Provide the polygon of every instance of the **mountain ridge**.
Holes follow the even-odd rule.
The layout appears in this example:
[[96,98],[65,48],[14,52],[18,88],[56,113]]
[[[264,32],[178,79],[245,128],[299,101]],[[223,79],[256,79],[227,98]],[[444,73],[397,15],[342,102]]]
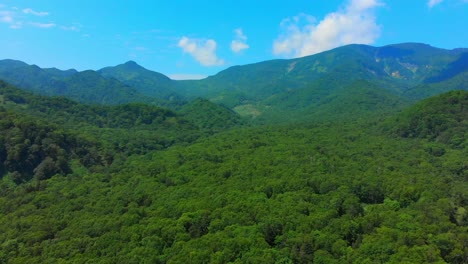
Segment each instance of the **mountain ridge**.
[[[466,90],[468,52],[467,48],[443,49],[426,44],[409,42],[378,47],[359,44],[351,44],[316,54],[294,59],[277,59],[230,67],[202,80],[173,80],[163,74],[146,69],[133,60],[118,65],[106,67],[96,71],[80,71],[71,70],[63,71],[52,68],[44,69],[18,61],[10,60],[0,60],[0,78],[21,88],[48,95],[62,95],[84,103],[115,104],[134,102],[149,103],[176,108],[197,97],[201,97],[226,106],[245,116],[253,117],[268,114],[271,105],[278,109],[294,108],[298,100],[302,103],[294,114],[299,115],[301,109],[313,105],[323,99],[358,81],[367,81],[405,99],[416,101],[443,92],[456,89]],[[90,77],[91,72],[95,73],[93,78],[86,80],[85,76]]]

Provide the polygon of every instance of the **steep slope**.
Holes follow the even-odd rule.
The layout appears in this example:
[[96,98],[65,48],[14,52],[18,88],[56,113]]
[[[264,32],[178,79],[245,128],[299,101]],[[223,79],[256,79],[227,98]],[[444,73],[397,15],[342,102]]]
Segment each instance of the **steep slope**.
[[151,71],[144,68],[133,61],[127,61],[129,62],[112,67],[107,67],[98,71],[101,75],[107,78],[114,78],[136,89],[140,93],[147,96],[168,100],[182,100],[181,96],[174,91],[175,82],[163,74]]
[[451,90],[468,90],[468,50],[465,50],[465,52],[460,54],[456,60],[448,64],[444,67],[438,72],[430,78],[426,78],[422,84],[416,86],[409,89],[405,91],[404,96],[411,98],[417,99],[424,98],[447,92]]
[[455,90],[468,90],[468,71],[464,71],[452,77],[448,77],[448,79],[439,80],[432,82],[427,82],[413,87],[407,90],[403,94],[403,96],[415,101],[433,96],[450,91]]
[[456,76],[467,72],[468,70],[468,51],[467,49],[464,53],[460,54],[459,58],[456,60],[450,63],[437,75],[430,78],[426,79],[426,82],[430,83],[435,82],[440,82],[445,80],[450,79]]

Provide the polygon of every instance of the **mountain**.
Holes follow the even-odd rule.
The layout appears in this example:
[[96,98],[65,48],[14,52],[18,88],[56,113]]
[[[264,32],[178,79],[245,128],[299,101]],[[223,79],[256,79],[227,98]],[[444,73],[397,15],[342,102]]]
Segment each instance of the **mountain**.
[[180,93],[190,96],[201,96],[226,105],[245,115],[258,116],[263,114],[271,106],[287,108],[292,107],[300,101],[300,108],[311,105],[360,80],[365,80],[406,99],[417,100],[443,92],[455,89],[468,89],[466,85],[466,58],[468,54],[468,49],[445,50],[418,43],[405,43],[380,47],[373,47],[365,45],[349,45],[314,55],[296,59],[267,61],[243,66],[235,66],[227,69],[215,75],[202,80],[181,82],[178,87]]
[[[372,85],[382,97],[398,97],[402,104],[397,106],[396,101],[382,99],[381,103],[390,105],[378,105],[382,108],[393,109],[404,106],[406,102],[415,102],[425,98],[456,89],[467,90],[468,76],[468,49],[463,48],[448,50],[417,43],[404,43],[380,47],[375,47],[364,45],[348,45],[310,56],[287,60],[272,60],[247,65],[231,67],[203,80],[177,81],[170,79],[162,74],[148,70],[132,61],[117,66],[104,68],[96,72],[92,71],[77,72],[73,70],[42,69],[36,66],[10,60],[0,61],[0,78],[19,87],[43,94],[65,96],[84,103],[117,104],[132,102],[142,102],[177,108],[190,100],[200,97],[225,106],[245,117],[249,117],[256,122],[266,123],[270,122],[310,120],[320,118],[319,112],[333,112],[337,118],[347,118],[353,110],[345,112],[338,102],[342,100],[352,100],[354,84],[364,81]],[[330,106],[325,104],[329,101],[334,103]],[[330,109],[333,105],[339,108]],[[363,108],[357,112],[363,113]],[[368,113],[374,112],[369,108]]]
[[105,78],[95,71],[90,70],[79,72],[75,70],[62,71],[55,68],[43,69],[35,65],[29,65],[20,61],[8,60],[0,60],[0,79],[19,87],[39,94],[53,96],[64,96],[83,103],[104,104],[118,104],[132,102],[151,102],[155,100],[140,93],[134,88],[117,81],[119,80]]
[[175,82],[163,74],[151,71],[144,68],[133,61],[126,62],[126,63],[112,67],[107,67],[98,71],[98,73],[107,78],[114,78],[134,88],[140,93],[144,95],[156,98],[168,100],[181,100],[182,96],[176,93],[174,89]]

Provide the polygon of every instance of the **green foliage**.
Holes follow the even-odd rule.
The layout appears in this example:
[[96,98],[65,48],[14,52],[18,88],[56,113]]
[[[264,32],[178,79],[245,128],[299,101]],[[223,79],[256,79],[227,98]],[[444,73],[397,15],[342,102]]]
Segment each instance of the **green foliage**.
[[230,110],[207,101],[195,101],[182,109],[180,114],[168,109],[150,105],[136,103],[113,106],[83,105],[61,97],[51,97],[37,96],[18,89],[0,81],[0,93],[3,99],[3,107],[37,118],[50,122],[68,129],[74,133],[78,130],[82,137],[101,142],[107,152],[116,152],[128,155],[137,153],[142,154],[152,150],[164,149],[174,144],[186,142],[191,142],[200,137],[210,135],[242,124],[239,117]]
[[47,179],[56,174],[67,174],[71,172],[70,159],[79,159],[83,165],[88,167],[96,165],[104,165],[100,156],[103,154],[93,150],[92,142],[81,139],[54,126],[22,117],[7,111],[0,111],[0,118],[1,122],[0,127],[0,177],[7,176],[17,184],[28,181],[33,177],[37,180],[42,180]]
[[205,129],[211,131],[221,131],[229,129],[242,124],[241,119],[239,115],[228,108],[211,102],[205,99],[198,99],[194,100],[183,106],[179,112],[188,120],[189,120],[193,123],[198,125],[201,129]]
[[43,188],[33,189],[34,181],[11,187],[5,178],[2,182],[0,225],[1,258],[10,262],[26,261],[47,262],[62,261],[90,262],[219,263],[379,263],[424,263],[435,262],[464,263],[468,255],[465,245],[467,230],[467,180],[448,165],[456,158],[463,162],[467,150],[440,143],[446,152],[437,156],[427,150],[427,141],[416,138],[397,138],[376,133],[359,123],[341,123],[336,125],[294,125],[233,129],[187,145],[130,157],[124,163],[113,163],[109,168],[92,172],[76,169],[66,177],[56,175],[40,181]]
[[327,79],[323,79],[319,85],[311,85],[310,87],[293,91],[284,96],[279,96],[273,99],[268,102],[268,109],[264,110],[264,114],[258,118],[261,121],[272,123],[268,120],[276,120],[273,122],[289,122],[293,121],[300,122],[334,121],[367,120],[373,118],[378,118],[401,109],[408,104],[405,99],[394,94],[367,81],[357,81],[349,85],[334,91],[326,90],[322,88],[330,83]]
[[[467,141],[468,122],[466,117],[468,116],[468,91],[452,91],[441,95],[424,100],[411,107],[387,122],[384,127],[399,136],[425,138],[429,140],[448,144],[462,148],[468,148]],[[442,146],[434,145],[428,146],[428,151],[435,155],[443,155],[445,151]]]

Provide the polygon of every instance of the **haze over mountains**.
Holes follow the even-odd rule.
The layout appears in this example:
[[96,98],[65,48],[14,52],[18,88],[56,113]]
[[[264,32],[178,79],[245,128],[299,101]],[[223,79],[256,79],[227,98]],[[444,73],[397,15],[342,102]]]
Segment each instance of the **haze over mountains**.
[[300,116],[320,112],[319,108],[330,102],[341,102],[340,97],[354,93],[366,96],[362,89],[372,86],[374,100],[400,100],[404,102],[410,100],[418,100],[453,89],[466,89],[465,84],[468,80],[468,49],[445,50],[418,43],[406,43],[379,47],[360,45],[349,45],[311,56],[288,60],[274,60],[239,66],[234,66],[202,80],[175,81],[162,74],[148,70],[131,61],[112,67],[107,67],[97,71],[89,71],[78,72],[74,70],[42,69],[34,65],[28,65],[19,61],[7,60],[0,61],[0,78],[19,87],[41,94],[64,96],[83,103],[106,104],[118,104],[132,102],[141,102],[173,107],[197,97],[202,97],[229,107],[242,115],[261,120],[278,120],[285,116]]

